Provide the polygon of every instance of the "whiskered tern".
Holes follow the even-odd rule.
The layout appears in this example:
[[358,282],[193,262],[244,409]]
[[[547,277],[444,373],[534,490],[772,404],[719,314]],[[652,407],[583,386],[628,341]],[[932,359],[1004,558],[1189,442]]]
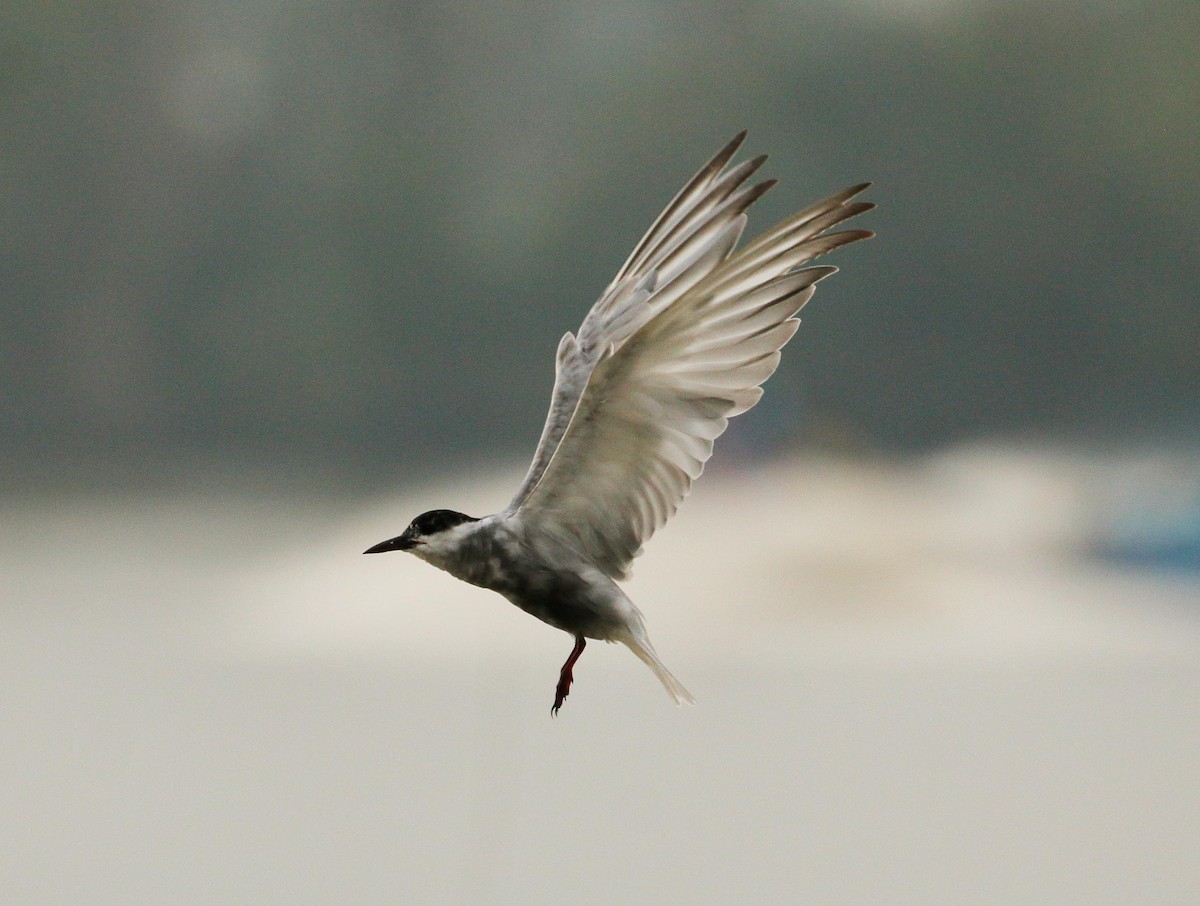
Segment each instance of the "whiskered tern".
[[559,342],[551,405],[534,459],[514,498],[503,511],[480,519],[444,509],[419,514],[403,533],[364,552],[406,551],[466,582],[496,591],[521,609],[574,637],[574,648],[561,669],[551,713],[557,714],[570,690],[575,665],[589,639],[622,643],[651,668],[676,703],[695,701],[662,662],[650,642],[641,612],[617,585],[652,534],[670,518],[701,473],[729,419],[753,407],[800,322],[794,317],[833,267],[800,267],[832,249],[874,235],[866,230],[829,230],[874,205],[851,200],[870,184],[852,186],[788,218],[740,249],[736,248],[747,222],[747,210],[776,180],[745,184],[766,159],[766,154],[734,166],[729,163],[745,137],[745,131],[734,138],[685,185],[656,220],[586,316],[576,335],[567,332]]

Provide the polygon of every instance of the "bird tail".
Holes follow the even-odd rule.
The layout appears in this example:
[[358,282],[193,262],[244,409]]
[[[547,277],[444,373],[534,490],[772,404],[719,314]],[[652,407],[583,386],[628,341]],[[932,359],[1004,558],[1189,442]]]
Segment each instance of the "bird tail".
[[687,704],[694,705],[695,701],[694,697],[666,667],[658,657],[648,639],[643,634],[641,638],[635,637],[631,634],[628,638],[622,640],[638,658],[649,666],[677,705]]

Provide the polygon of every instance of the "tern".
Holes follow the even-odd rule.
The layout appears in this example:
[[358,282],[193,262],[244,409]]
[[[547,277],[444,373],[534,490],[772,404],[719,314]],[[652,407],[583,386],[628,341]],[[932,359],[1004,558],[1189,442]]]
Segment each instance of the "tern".
[[816,283],[835,272],[834,266],[801,267],[840,246],[875,235],[868,230],[830,230],[875,205],[853,200],[869,183],[852,186],[791,216],[739,249],[749,207],[777,181],[747,182],[766,160],[766,154],[733,166],[730,162],[747,134],[743,131],[714,156],[666,206],[574,333],[565,333],[557,348],[555,381],[548,416],[532,463],[510,504],[499,513],[477,519],[446,508],[422,513],[399,535],[364,552],[406,551],[468,583],[496,591],[525,612],[573,636],[575,645],[559,673],[552,713],[556,716],[571,688],[574,668],[589,639],[623,643],[654,672],[676,704],[695,700],[660,660],[649,638],[641,612],[619,586],[648,539],[678,510],[731,418],[754,406],[800,321],[794,317],[814,293]]

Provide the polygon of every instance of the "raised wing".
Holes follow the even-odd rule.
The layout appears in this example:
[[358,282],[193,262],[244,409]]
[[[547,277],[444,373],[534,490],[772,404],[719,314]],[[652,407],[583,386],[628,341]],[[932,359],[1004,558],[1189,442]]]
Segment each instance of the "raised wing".
[[[694,175],[657,218],[585,318],[576,336],[566,332],[559,344],[556,359],[556,378],[547,419],[531,466],[507,510],[515,511],[539,482],[573,416],[592,369],[608,346],[622,342],[651,314],[648,305],[658,276],[653,266],[671,250],[684,257],[693,254],[711,240],[714,231],[727,224],[774,184],[774,179],[744,191],[729,205],[730,196],[767,160],[764,154],[726,172],[725,168],[747,135],[743,130]],[[708,230],[696,229],[707,224]]]
[[726,169],[745,133],[733,140],[685,186],[653,225],[584,321],[576,338],[567,333],[560,344],[551,410],[533,464],[507,511],[532,530],[554,534],[615,578],[623,578],[646,540],[673,514],[701,472],[729,418],[751,408],[763,393],[759,387],[777,368],[781,348],[798,328],[794,315],[812,295],[815,283],[836,269],[797,267],[843,244],[874,235],[864,230],[826,232],[839,223],[874,206],[850,201],[866,184],[845,190],[783,221],[738,252],[733,252],[747,221],[745,211],[774,181],[742,187],[766,156]]

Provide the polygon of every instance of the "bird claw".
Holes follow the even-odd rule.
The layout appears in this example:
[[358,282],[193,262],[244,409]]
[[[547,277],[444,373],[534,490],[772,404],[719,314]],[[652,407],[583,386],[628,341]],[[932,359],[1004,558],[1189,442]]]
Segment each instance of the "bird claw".
[[575,645],[570,656],[561,669],[560,678],[556,687],[556,695],[555,702],[552,708],[552,717],[556,716],[569,692],[570,687],[573,681],[573,667],[586,646],[586,638],[577,635]]
[[572,672],[568,669],[562,672],[560,679],[556,687],[556,692],[555,701],[552,707],[552,717],[557,715],[565,700],[569,693],[570,686],[573,681]]

